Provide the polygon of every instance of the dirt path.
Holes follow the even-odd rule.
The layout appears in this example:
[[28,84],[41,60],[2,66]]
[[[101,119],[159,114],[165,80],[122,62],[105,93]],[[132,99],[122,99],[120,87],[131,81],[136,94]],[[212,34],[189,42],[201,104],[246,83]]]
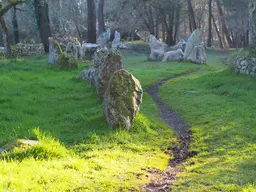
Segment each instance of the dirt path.
[[197,69],[190,72],[184,73],[173,77],[167,78],[158,82],[145,91],[147,91],[157,105],[159,109],[159,115],[175,132],[179,142],[179,145],[173,146],[169,149],[173,152],[174,157],[169,163],[168,169],[164,173],[158,170],[152,169],[149,170],[149,174],[152,181],[144,188],[148,192],[161,192],[170,191],[172,183],[177,180],[176,174],[182,171],[176,167],[179,165],[189,156],[195,155],[188,152],[190,143],[191,133],[189,130],[189,126],[186,123],[177,112],[174,111],[169,107],[160,99],[158,94],[159,92],[159,87],[164,84],[169,80],[197,72],[202,69]]

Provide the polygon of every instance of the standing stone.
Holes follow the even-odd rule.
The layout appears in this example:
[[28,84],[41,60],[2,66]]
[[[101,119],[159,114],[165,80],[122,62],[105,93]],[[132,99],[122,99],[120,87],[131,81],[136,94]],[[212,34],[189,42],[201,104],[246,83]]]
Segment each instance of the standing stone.
[[88,60],[94,59],[93,58],[93,56],[96,51],[99,47],[99,45],[90,43],[86,43],[86,45],[85,43],[82,49],[83,54],[82,55],[83,59]]
[[102,48],[106,47],[108,41],[105,37],[105,33],[102,33],[97,39],[97,44],[100,45],[98,46]]
[[72,42],[68,42],[67,47],[66,45],[66,50],[64,50],[68,53],[73,53],[74,48],[74,44]]
[[186,44],[186,48],[184,54],[184,58],[185,60],[195,62],[195,63],[202,64],[206,63],[206,52],[204,47],[200,43],[200,33],[199,29],[196,29],[191,35],[189,38],[187,43]]
[[140,105],[142,104],[142,97],[143,93],[140,82],[130,73],[123,69],[115,72],[112,76],[109,82],[105,95],[103,105],[103,109],[105,118],[108,124],[113,128],[124,128],[130,130],[135,117],[138,113],[140,109]]
[[206,52],[204,46],[200,44],[201,45],[195,46],[192,50],[192,52],[187,59],[187,60],[200,64],[205,64],[206,62]]
[[73,56],[76,60],[80,59],[82,54],[81,45],[75,45],[73,52]]
[[54,43],[54,41],[53,37],[49,37],[49,57],[48,59],[49,63],[55,64],[57,61],[59,53],[59,47],[58,49]]
[[190,36],[186,45],[186,48],[184,53],[184,57],[187,61],[187,59],[191,54],[193,50],[194,47],[200,44],[200,33],[199,29],[196,29]]
[[106,48],[107,46],[108,41],[110,40],[110,36],[111,32],[109,28],[106,30],[106,31],[99,35],[99,36],[97,40],[97,44],[98,44],[100,48]]
[[112,48],[116,49],[119,48],[120,43],[121,39],[120,33],[116,31],[115,30],[115,35],[114,39],[112,43]]
[[170,51],[165,53],[162,61],[164,62],[167,61],[179,61],[183,59],[183,55],[184,55],[183,51],[180,49],[178,49],[174,51]]
[[117,70],[123,69],[122,60],[122,58],[119,52],[115,51],[111,51],[103,49],[100,49],[95,52],[94,57],[93,63],[90,67],[90,68],[81,72],[77,77],[85,80],[89,80],[91,83],[91,85],[94,85],[99,95],[101,100],[103,100],[104,95],[108,85],[110,79],[114,72],[119,71]]
[[170,48],[173,50],[176,50],[181,49],[184,53],[186,46],[186,41],[182,39],[183,40],[180,40],[178,44]]
[[149,59],[153,61],[162,60],[163,57],[166,49],[167,47],[168,46],[164,43],[156,39],[155,36],[151,35],[150,36],[150,43],[151,53]]

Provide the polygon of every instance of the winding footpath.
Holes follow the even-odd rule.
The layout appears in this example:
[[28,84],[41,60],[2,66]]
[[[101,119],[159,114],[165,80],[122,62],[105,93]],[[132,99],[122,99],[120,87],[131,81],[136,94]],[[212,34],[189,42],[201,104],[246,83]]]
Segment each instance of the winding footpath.
[[146,90],[147,92],[152,98],[157,105],[159,110],[159,115],[165,122],[170,128],[174,130],[179,141],[179,145],[173,146],[168,149],[173,152],[174,157],[169,163],[168,169],[164,172],[150,168],[149,172],[151,179],[150,183],[145,186],[145,191],[150,192],[166,192],[171,190],[172,185],[177,179],[176,174],[182,171],[176,167],[186,160],[189,156],[193,156],[195,154],[190,154],[188,150],[190,145],[191,136],[191,132],[189,131],[189,127],[179,114],[173,110],[168,106],[160,99],[158,94],[159,92],[159,87],[167,82],[167,81],[197,72],[201,70],[200,68],[195,70],[164,79],[156,83]]

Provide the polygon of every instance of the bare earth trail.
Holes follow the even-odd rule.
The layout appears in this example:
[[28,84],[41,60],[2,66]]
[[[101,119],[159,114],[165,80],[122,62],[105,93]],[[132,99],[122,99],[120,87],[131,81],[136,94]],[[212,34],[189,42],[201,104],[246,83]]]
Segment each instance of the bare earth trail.
[[[180,74],[173,77],[167,78],[160,81],[156,83],[146,90],[147,92],[152,98],[157,105],[159,110],[159,115],[165,122],[170,128],[174,130],[180,144],[169,149],[173,152],[174,157],[169,163],[168,169],[164,172],[158,170],[152,169],[149,170],[149,174],[151,178],[150,183],[145,186],[145,191],[150,192],[166,192],[171,190],[171,186],[177,179],[176,174],[183,171],[176,167],[181,164],[189,157],[196,155],[192,152],[189,152],[189,148],[192,134],[189,130],[189,127],[179,114],[173,110],[160,99],[158,94],[159,92],[159,87],[167,82],[167,81],[197,72],[203,69],[199,68],[198,69],[185,73]],[[213,50],[216,54],[225,57],[220,59],[220,61],[223,65],[227,65],[227,57],[231,53],[227,50]]]
[[189,131],[189,127],[186,123],[177,112],[174,111],[161,100],[158,95],[159,91],[159,87],[164,84],[168,81],[172,79],[178,78],[189,74],[197,72],[202,69],[197,69],[192,71],[174,76],[169,78],[164,79],[156,83],[146,90],[147,92],[152,98],[157,105],[159,110],[159,115],[165,122],[169,127],[175,131],[177,137],[179,142],[179,146],[174,146],[170,149],[175,157],[169,162],[169,165],[166,171],[162,172],[158,170],[150,169],[149,172],[151,178],[151,182],[145,186],[145,190],[148,192],[164,192],[170,191],[172,183],[177,180],[176,174],[182,171],[176,167],[186,160],[187,157],[195,155],[188,152],[189,148],[191,136],[191,132]]

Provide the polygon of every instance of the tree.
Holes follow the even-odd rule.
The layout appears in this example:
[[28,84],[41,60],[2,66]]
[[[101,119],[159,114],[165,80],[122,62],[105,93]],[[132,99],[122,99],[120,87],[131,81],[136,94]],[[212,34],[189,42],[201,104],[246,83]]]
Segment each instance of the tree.
[[16,44],[20,42],[19,30],[17,18],[17,9],[15,5],[13,8],[12,24],[13,26],[14,42]]
[[95,4],[94,0],[87,0],[87,5],[88,11],[87,9],[88,15],[88,19],[87,17],[88,23],[88,32],[87,39],[88,37],[87,42],[90,43],[96,43],[96,37],[97,39],[96,30],[96,11]]
[[251,55],[255,55],[256,57],[256,2],[252,0],[249,3],[249,16],[250,14],[249,18],[250,32],[249,36],[250,38],[249,42],[250,46],[250,53]]
[[104,14],[104,0],[99,0],[98,3],[98,8],[97,12],[98,20],[98,36],[100,36],[104,31],[105,33],[105,29]]
[[188,7],[188,11],[189,17],[191,28],[191,32],[195,30],[196,28],[197,30],[197,26],[196,23],[194,13],[192,5],[191,0],[187,0]]
[[212,46],[212,0],[208,0],[208,8],[209,12],[208,19],[208,33],[207,46],[210,47]]
[[6,49],[6,57],[10,57],[11,55],[11,41],[9,33],[9,30],[7,25],[5,21],[3,16],[4,16],[5,12],[6,13],[12,8],[19,4],[25,2],[22,0],[15,0],[8,2],[8,4],[4,7],[3,8],[2,1],[0,1],[0,22],[2,27],[5,34],[5,40],[4,38]]
[[44,49],[48,54],[49,50],[49,43],[48,38],[52,36],[51,28],[50,27],[49,12],[48,5],[46,1],[47,0],[34,0],[35,12],[37,23],[40,35],[41,40],[44,46]]
[[216,2],[219,14],[222,25],[223,33],[224,31],[225,36],[230,48],[234,47],[233,46],[233,43],[230,36],[226,23],[224,13],[221,5],[220,0],[215,0]]

